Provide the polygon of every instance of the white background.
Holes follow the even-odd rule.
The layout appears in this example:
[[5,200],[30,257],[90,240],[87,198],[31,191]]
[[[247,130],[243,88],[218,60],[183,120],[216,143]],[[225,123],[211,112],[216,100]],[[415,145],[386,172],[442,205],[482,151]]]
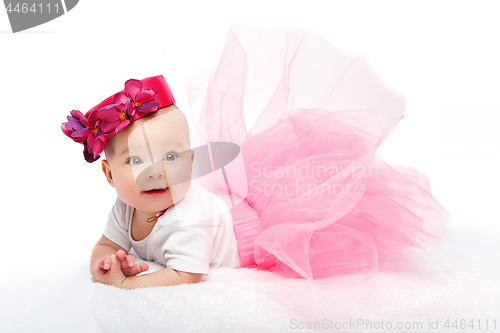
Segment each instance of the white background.
[[23,32],[12,34],[6,12],[0,11],[0,140],[2,181],[0,249],[7,267],[1,279],[32,278],[28,273],[36,270],[56,274],[71,262],[87,262],[94,244],[101,235],[109,210],[115,199],[115,193],[105,180],[98,162],[89,165],[83,159],[81,146],[68,139],[59,127],[72,109],[86,111],[114,92],[121,90],[126,79],[162,74],[170,85],[178,105],[189,117],[190,113],[184,90],[184,82],[191,76],[220,57],[231,23],[246,23],[256,26],[298,26],[314,30],[337,47],[352,54],[363,53],[380,77],[408,98],[405,117],[385,140],[377,153],[387,162],[413,166],[428,175],[434,196],[452,214],[451,229],[467,230],[478,245],[492,244],[499,231],[500,141],[500,9],[496,1],[244,1],[107,1],[85,0],[61,18]]

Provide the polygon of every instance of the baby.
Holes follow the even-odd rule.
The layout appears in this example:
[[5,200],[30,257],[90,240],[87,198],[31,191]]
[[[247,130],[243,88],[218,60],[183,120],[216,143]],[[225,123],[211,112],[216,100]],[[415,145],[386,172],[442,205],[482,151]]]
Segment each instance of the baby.
[[[93,163],[104,152],[103,170],[107,180],[118,194],[103,233],[92,254],[92,273],[94,280],[124,288],[198,282],[210,269],[222,266],[261,269],[289,278],[305,278],[311,281],[351,273],[376,273],[380,258],[385,254],[402,258],[427,244],[440,245],[450,216],[431,194],[426,175],[410,167],[388,165],[376,155],[376,149],[403,116],[405,99],[380,79],[363,57],[350,55],[334,47],[319,35],[302,29],[257,29],[253,27],[235,27],[231,32],[220,62],[192,78],[186,85],[189,101],[196,112],[196,147],[190,147],[186,122],[162,76],[125,81],[125,89],[109,97],[85,114],[73,109],[62,129],[67,136],[84,145],[84,158]],[[127,252],[133,248],[137,257],[163,265],[165,269],[148,275],[146,264],[135,265],[133,256]],[[295,62],[284,56],[292,51],[305,56]],[[278,72],[268,76],[263,68],[279,68]],[[246,121],[251,119],[255,120],[250,128]],[[301,43],[288,43],[297,38]]]
[[[102,162],[102,170],[109,184],[115,188],[118,197],[111,211],[103,234],[93,249],[91,257],[91,270],[94,281],[126,289],[154,286],[164,286],[200,282],[210,268],[223,266],[240,267],[240,261],[230,211],[222,198],[191,182],[194,153],[190,146],[188,125],[184,115],[173,103],[173,96],[165,100],[162,95],[172,95],[162,75],[132,82],[152,85],[156,94],[155,102],[131,100],[123,102],[116,94],[113,102],[121,102],[120,107],[115,103],[88,112],[87,122],[79,115],[80,125],[68,117],[68,123],[63,123],[63,131],[75,140],[82,132],[81,126],[87,126],[89,135],[84,142],[86,160],[92,162],[98,158],[98,149],[103,149],[106,157]],[[166,267],[151,274],[137,275],[148,270],[148,264],[135,264],[135,257],[127,252],[132,248],[144,260],[153,261]],[[150,106],[155,103],[162,107],[146,114],[140,115],[141,105]],[[141,90],[128,93],[138,98],[143,91],[152,91],[141,86]],[[130,80],[126,83],[124,93],[131,89]],[[98,142],[100,136],[104,136],[104,145]],[[135,107],[135,115],[131,115],[131,105]],[[94,129],[89,123],[94,121]]]

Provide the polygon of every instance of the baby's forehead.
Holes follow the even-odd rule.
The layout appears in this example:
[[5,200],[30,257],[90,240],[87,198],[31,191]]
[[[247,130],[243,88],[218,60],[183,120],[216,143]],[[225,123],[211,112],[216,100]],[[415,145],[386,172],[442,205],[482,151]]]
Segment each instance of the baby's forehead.
[[171,111],[160,113],[151,117],[144,117],[132,123],[128,126],[120,133],[116,134],[106,145],[106,153],[113,155],[125,151],[128,147],[155,144],[175,143],[187,149],[190,149],[189,131],[187,121],[184,115],[179,109],[176,108]]
[[189,131],[186,120],[181,112],[177,109],[161,114],[154,117],[138,123],[130,132],[128,136],[129,145],[130,144],[136,141],[142,141],[146,140],[146,143],[158,142],[160,141],[165,143],[171,141],[181,142],[188,145],[189,139]]

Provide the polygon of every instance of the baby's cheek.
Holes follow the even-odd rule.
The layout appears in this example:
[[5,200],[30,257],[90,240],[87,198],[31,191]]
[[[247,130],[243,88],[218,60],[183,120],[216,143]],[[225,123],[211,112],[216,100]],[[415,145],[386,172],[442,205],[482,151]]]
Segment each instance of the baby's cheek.
[[192,165],[189,159],[182,158],[174,164],[169,165],[167,164],[165,168],[166,174],[169,184],[175,185],[185,183],[189,183],[192,177]]
[[118,180],[116,185],[115,186],[116,191],[119,197],[123,200],[127,199],[133,196],[134,192],[138,192],[140,190],[135,183],[135,179],[131,178],[128,178],[124,179],[120,179]]
[[183,182],[173,185],[169,187],[173,202],[176,203],[183,199],[186,195],[190,187],[190,181],[183,181]]
[[144,164],[140,166],[135,166],[129,170],[127,177],[127,179],[133,182],[135,186],[145,185],[146,177],[145,171],[149,166],[150,168],[151,164]]

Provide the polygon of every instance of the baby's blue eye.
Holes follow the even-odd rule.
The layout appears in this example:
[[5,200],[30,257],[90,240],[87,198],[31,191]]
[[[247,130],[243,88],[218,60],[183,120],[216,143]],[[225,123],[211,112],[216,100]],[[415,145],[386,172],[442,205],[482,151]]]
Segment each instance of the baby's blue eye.
[[173,161],[177,158],[175,154],[173,153],[169,153],[165,156],[164,161],[169,161],[169,162]]
[[136,157],[134,157],[130,159],[128,163],[132,165],[139,165],[143,164],[143,162],[140,158]]

